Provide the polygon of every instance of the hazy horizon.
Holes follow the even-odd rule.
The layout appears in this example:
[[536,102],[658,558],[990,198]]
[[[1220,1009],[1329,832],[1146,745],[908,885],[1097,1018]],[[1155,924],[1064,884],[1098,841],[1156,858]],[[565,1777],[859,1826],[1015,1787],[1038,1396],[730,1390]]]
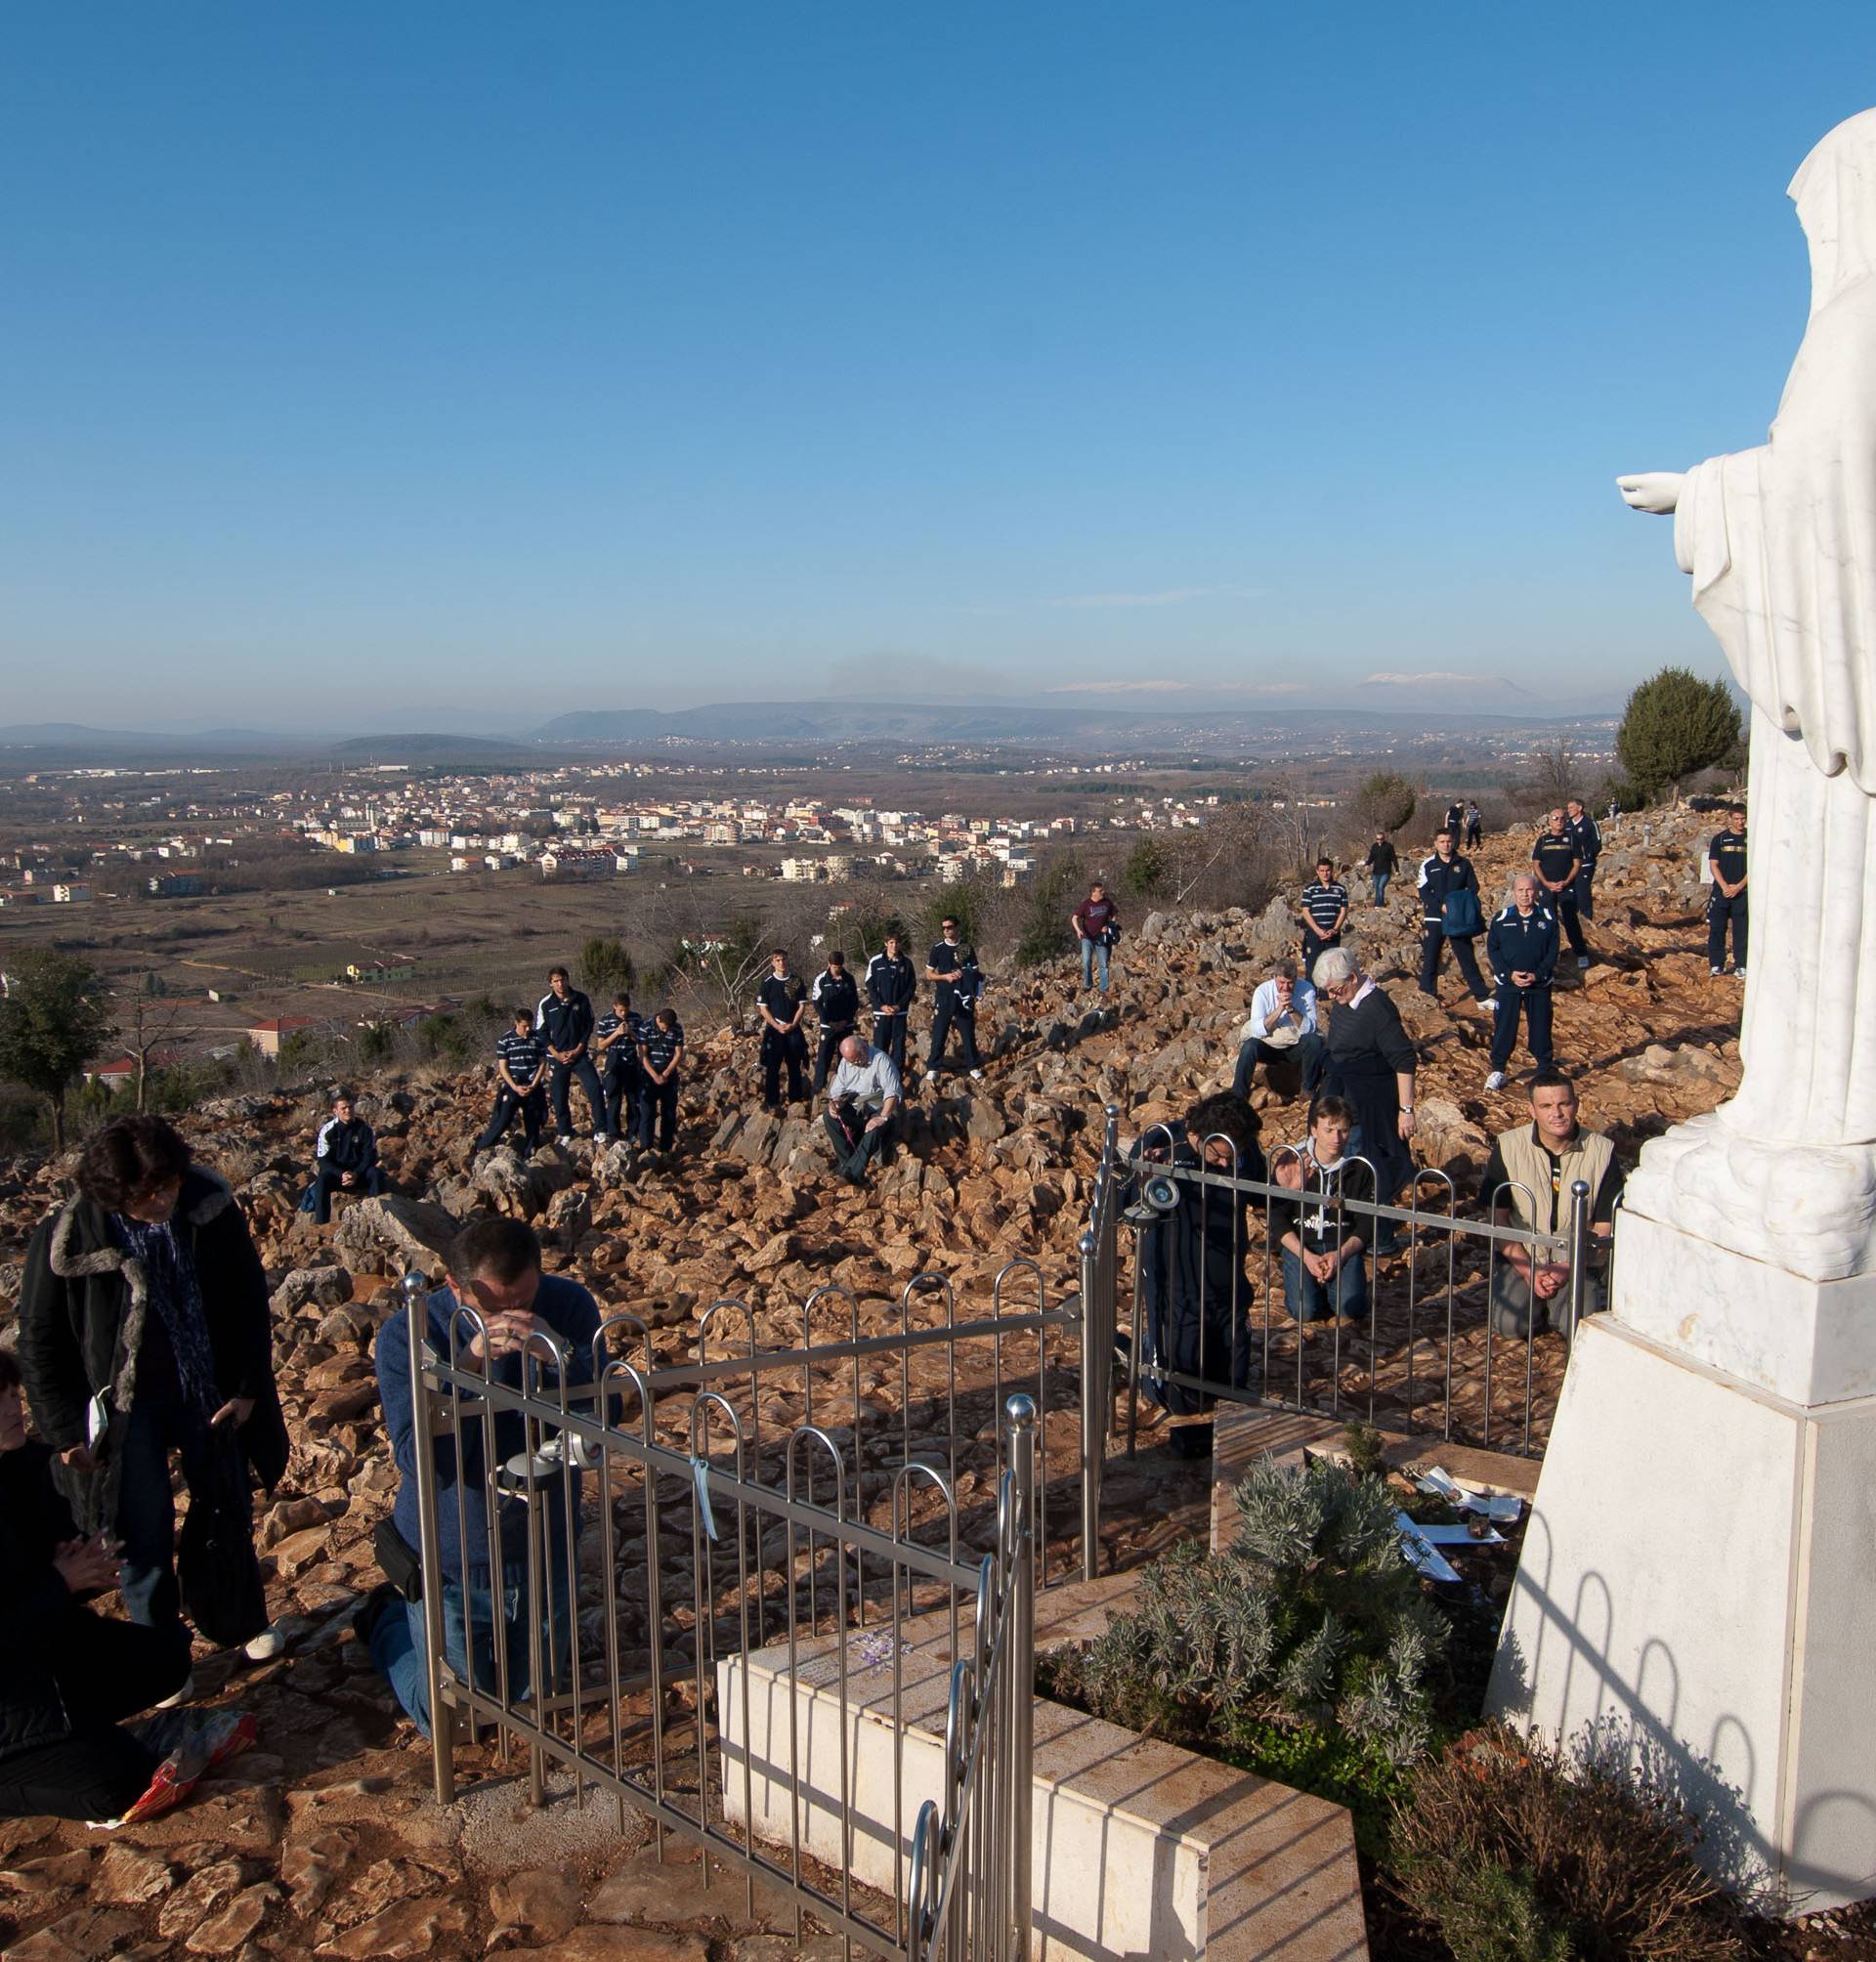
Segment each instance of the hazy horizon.
[[1662,527],[1620,504],[1618,471],[1684,466],[1762,440],[1807,314],[1805,255],[1782,187],[1814,141],[1867,102],[1876,13],[1821,0],[1803,27],[1739,0],[1683,17],[1596,4],[1556,20],[1510,10],[1135,13],[963,4],[938,21],[859,8],[518,11],[482,4],[153,10],[117,2],[8,21],[0,150],[18,193],[0,213],[11,407],[0,432],[0,722],[374,730],[543,723],[559,712],[770,700],[1142,703],[1151,688],[1245,709],[1386,687],[1496,692],[1599,713],[1665,661],[1720,671]]

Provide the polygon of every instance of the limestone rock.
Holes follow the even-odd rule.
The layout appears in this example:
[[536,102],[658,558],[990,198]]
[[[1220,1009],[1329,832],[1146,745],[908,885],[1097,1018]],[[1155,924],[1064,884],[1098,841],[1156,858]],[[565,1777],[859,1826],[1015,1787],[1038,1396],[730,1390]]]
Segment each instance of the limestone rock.
[[445,1270],[448,1252],[461,1229],[461,1221],[438,1205],[395,1195],[364,1198],[349,1209],[334,1229],[333,1244],[356,1271],[374,1272],[419,1269],[434,1276]]

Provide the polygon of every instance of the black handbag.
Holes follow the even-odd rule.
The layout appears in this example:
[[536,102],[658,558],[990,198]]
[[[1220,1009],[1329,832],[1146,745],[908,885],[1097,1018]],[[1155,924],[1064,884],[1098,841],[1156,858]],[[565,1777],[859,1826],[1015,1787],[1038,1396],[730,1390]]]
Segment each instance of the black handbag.
[[239,1503],[212,1493],[193,1493],[179,1536],[176,1564],[179,1587],[188,1617],[209,1642],[224,1646],[246,1642],[268,1627],[269,1618],[244,1492]]
[[373,1529],[373,1543],[378,1564],[386,1579],[405,1601],[414,1602],[422,1600],[422,1570],[419,1556],[409,1546],[398,1528],[392,1515],[385,1514]]

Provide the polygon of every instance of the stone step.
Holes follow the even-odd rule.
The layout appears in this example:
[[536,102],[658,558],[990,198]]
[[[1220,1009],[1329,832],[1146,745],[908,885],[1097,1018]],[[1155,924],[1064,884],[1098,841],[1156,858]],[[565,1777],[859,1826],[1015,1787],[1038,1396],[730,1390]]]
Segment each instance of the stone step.
[[[1364,1962],[1368,1952],[1351,1820],[1344,1809],[1040,1698],[1034,1710],[1033,1956],[1106,1962],[1232,1962],[1281,1954],[1289,1962]],[[790,1710],[799,1768],[802,1850],[888,1895],[903,1884],[913,1827],[925,1799],[941,1799],[945,1704],[952,1655],[949,1617],[941,1612],[902,1623],[900,1720],[895,1726],[890,1628],[849,1636],[844,1704],[835,1641],[798,1643],[792,1677],[786,1645],[752,1653],[746,1674],[739,1659],[719,1662],[716,1682],[726,1814],[739,1823],[745,1816],[745,1734],[754,1739],[748,1762],[748,1808],[758,1839],[790,1846]],[[1037,1650],[1091,1639],[1132,1593],[1132,1576],[1049,1588],[1037,1601]],[[843,1731],[853,1834],[851,1853],[843,1846],[839,1802]],[[895,1737],[899,1737],[897,1827],[894,1831]],[[965,1614],[959,1641],[971,1638]]]

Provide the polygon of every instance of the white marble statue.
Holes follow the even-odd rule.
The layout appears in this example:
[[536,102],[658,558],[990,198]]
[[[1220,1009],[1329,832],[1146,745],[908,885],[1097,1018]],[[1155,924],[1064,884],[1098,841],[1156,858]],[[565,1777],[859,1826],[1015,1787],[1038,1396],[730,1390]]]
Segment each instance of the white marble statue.
[[1847,119],[1818,143],[1788,187],[1810,245],[1812,284],[1810,320],[1765,447],[1707,460],[1684,474],[1653,473],[1618,479],[1623,498],[1637,510],[1675,515],[1675,547],[1694,599],[1752,704],[1749,789],[1750,949],[1742,1029],[1743,1082],[1730,1103],[1644,1147],[1628,1201],[1654,1217],[1820,1282],[1876,1269],[1876,108]]

